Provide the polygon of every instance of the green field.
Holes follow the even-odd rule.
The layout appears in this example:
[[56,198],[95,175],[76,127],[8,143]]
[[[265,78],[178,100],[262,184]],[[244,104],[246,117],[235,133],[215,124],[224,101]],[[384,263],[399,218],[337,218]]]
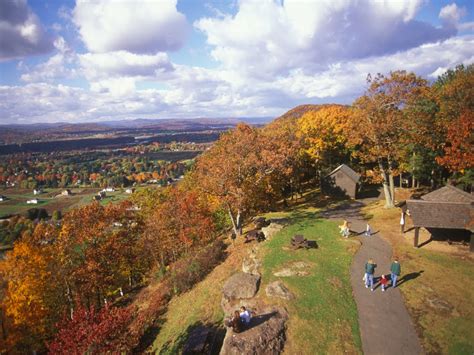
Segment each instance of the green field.
[[[6,196],[9,199],[0,203],[0,218],[6,216],[16,214],[24,214],[28,209],[35,208],[45,208],[49,214],[56,210],[64,212],[69,209],[81,206],[92,202],[92,198],[102,189],[98,188],[75,188],[71,189],[72,195],[68,196],[62,196],[61,193],[64,189],[58,188],[52,188],[50,189],[45,189],[43,193],[39,195],[34,195],[32,190],[28,189],[4,189],[0,190],[0,195]],[[121,188],[114,192],[107,192],[107,196],[100,202],[103,204],[118,202],[131,196],[125,193]],[[27,204],[26,201],[34,198],[38,198],[38,204]]]

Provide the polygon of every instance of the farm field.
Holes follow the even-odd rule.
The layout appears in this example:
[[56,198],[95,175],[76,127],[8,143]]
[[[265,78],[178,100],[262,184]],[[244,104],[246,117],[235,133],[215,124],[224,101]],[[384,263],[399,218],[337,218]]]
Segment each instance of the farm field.
[[[32,190],[28,189],[4,189],[0,190],[0,195],[6,196],[8,199],[0,203],[0,218],[15,214],[20,214],[24,213],[31,208],[44,208],[50,215],[54,210],[66,211],[72,208],[78,207],[92,202],[92,198],[102,189],[98,188],[71,188],[72,195],[68,196],[62,196],[61,193],[64,189],[60,188],[51,188],[45,190],[41,195],[34,195]],[[107,192],[107,196],[101,201],[102,204],[115,203],[123,200],[131,196],[125,193],[125,189],[118,189],[114,192]],[[26,201],[34,198],[38,198],[38,204],[27,204]]]

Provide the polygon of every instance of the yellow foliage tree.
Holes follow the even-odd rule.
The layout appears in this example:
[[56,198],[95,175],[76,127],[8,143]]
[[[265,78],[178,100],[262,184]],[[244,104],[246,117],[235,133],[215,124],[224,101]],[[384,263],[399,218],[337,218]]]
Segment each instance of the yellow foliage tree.
[[48,247],[43,247],[35,243],[30,238],[25,238],[16,242],[13,251],[7,254],[6,258],[0,264],[0,271],[4,280],[6,280],[6,293],[1,305],[6,317],[12,319],[11,326],[7,331],[7,341],[6,348],[11,350],[17,340],[16,333],[20,333],[23,340],[28,339],[29,344],[23,344],[36,351],[42,347],[42,340],[51,334],[58,315],[62,310],[58,301],[61,296],[61,290],[58,289],[54,270],[52,253],[47,251]]
[[328,105],[316,111],[310,111],[304,114],[298,121],[299,131],[300,135],[304,138],[304,151],[318,163],[325,161],[329,165],[333,165],[334,159],[338,159],[345,152],[348,132],[348,123],[351,113],[349,108],[341,105]]

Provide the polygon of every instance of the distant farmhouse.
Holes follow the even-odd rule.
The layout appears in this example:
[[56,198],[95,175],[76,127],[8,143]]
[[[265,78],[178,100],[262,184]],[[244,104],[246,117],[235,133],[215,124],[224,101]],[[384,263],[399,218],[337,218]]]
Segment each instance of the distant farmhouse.
[[27,200],[26,203],[29,204],[38,204],[39,200],[38,202],[38,199],[34,198],[34,199]]
[[72,193],[70,189],[66,189],[62,191],[61,194],[61,195],[65,196],[69,196],[73,194]]
[[357,193],[360,179],[360,175],[353,170],[349,166],[342,164],[326,176],[323,181],[323,188],[325,192],[336,194],[340,194],[342,193],[352,198],[356,198]]
[[33,192],[34,195],[38,195],[43,193],[43,190],[41,189],[34,189]]
[[101,191],[110,192],[115,192],[115,188],[111,187],[108,187],[103,190]]
[[7,197],[2,195],[0,195],[0,202],[2,202],[7,200]]
[[124,191],[126,192],[124,193],[131,194],[136,190],[133,188],[128,188]]
[[418,248],[419,236],[419,230],[421,227],[425,228],[430,232],[433,239],[442,240],[461,240],[465,241],[470,239],[470,251],[474,253],[474,196],[453,186],[449,185],[422,196],[420,200],[407,200],[406,204],[401,204],[402,211],[408,209],[413,221],[415,231],[414,246]]

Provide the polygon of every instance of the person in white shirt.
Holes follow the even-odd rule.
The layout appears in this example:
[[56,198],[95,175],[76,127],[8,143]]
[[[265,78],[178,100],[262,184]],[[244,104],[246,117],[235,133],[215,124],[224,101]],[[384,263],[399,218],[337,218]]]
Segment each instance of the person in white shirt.
[[246,326],[248,326],[250,323],[251,318],[251,314],[249,310],[245,309],[247,308],[243,306],[240,309],[240,317],[245,325]]

